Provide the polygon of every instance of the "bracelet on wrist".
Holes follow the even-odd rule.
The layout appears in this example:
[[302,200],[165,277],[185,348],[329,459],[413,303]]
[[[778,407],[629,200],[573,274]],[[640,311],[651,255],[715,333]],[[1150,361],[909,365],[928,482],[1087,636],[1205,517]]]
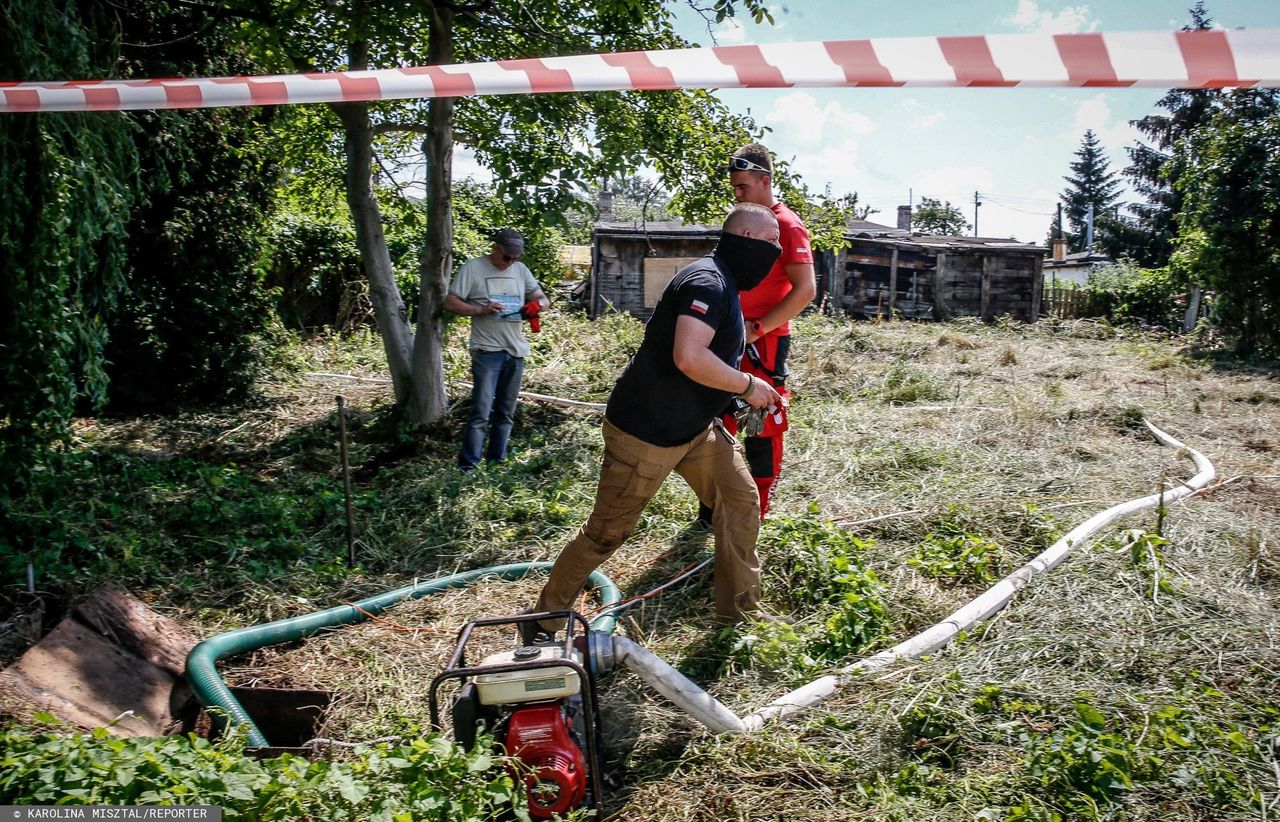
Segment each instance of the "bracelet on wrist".
[[751,373],[747,373],[748,379],[748,383],[744,391],[738,394],[737,396],[744,399],[750,396],[754,389],[755,379]]

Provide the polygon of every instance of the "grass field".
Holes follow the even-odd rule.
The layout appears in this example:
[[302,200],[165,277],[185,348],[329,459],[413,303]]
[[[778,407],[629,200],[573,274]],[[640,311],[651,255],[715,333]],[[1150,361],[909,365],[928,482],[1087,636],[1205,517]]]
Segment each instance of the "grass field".
[[[1093,323],[852,323],[812,315],[796,323],[786,469],[761,544],[769,608],[796,622],[721,630],[711,623],[711,581],[705,576],[628,611],[618,629],[658,653],[739,713],[748,713],[791,688],[929,627],[1099,509],[1176,485],[1195,472],[1190,460],[1156,443],[1141,425],[1145,418],[1207,456],[1218,470],[1211,489],[1169,509],[1125,518],[947,650],[857,679],[815,710],[751,736],[713,737],[627,673],[605,681],[611,812],[623,820],[1280,819],[1280,381],[1275,372],[1197,354],[1182,342]],[[552,558],[589,511],[600,452],[598,418],[548,405],[522,404],[511,461],[464,476],[452,467],[463,407],[423,437],[404,438],[386,420],[388,392],[375,339],[315,340],[289,352],[253,407],[161,419],[83,420],[67,472],[23,512],[51,534],[36,564],[53,601],[66,603],[109,576],[204,634],[318,609],[451,571],[505,562]],[[224,668],[232,683],[327,688],[336,698],[322,735],[347,742],[420,736],[426,725],[426,689],[465,618],[515,613],[533,602],[540,580],[489,584],[396,607],[382,620],[238,659]],[[524,388],[543,394],[601,403],[640,337],[639,323],[617,315],[596,322],[554,313],[535,342]],[[627,594],[647,591],[710,553],[710,536],[689,527],[697,503],[674,476],[648,508],[637,532],[604,569]],[[359,568],[346,570],[334,399],[348,398]],[[445,370],[453,384],[467,377],[462,328],[453,329]]]

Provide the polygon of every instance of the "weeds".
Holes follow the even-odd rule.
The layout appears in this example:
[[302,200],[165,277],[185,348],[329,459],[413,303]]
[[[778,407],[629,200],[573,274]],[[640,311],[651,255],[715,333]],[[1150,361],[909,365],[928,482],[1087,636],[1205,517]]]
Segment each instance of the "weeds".
[[854,537],[833,524],[819,519],[815,508],[802,517],[779,516],[768,519],[760,545],[775,558],[767,581],[770,595],[806,617],[794,625],[783,622],[752,623],[738,638],[734,649],[740,661],[769,670],[802,672],[833,663],[873,647],[890,629],[890,620],[882,595],[882,587],[874,573],[862,565],[862,555],[871,545]]
[[1000,575],[1001,546],[993,541],[979,535],[967,533],[960,535],[950,536],[928,535],[919,545],[915,556],[908,560],[909,565],[921,571],[925,576],[965,583],[994,582]]
[[885,404],[908,404],[920,402],[947,400],[951,398],[949,391],[928,372],[904,362],[898,362],[889,368],[876,390],[876,394]]
[[215,744],[193,736],[121,739],[103,729],[65,734],[12,727],[0,732],[5,767],[0,776],[0,796],[6,804],[57,805],[215,805],[227,820],[372,819],[437,818],[455,820],[488,820],[505,809],[527,822],[529,816],[512,778],[481,744],[468,754],[440,736],[432,735],[395,746],[380,744],[355,749],[347,761],[307,760],[286,754],[274,759],[257,760],[240,755],[245,740],[233,735]]
[[[1256,819],[1276,806],[1277,515],[1273,444],[1280,441],[1280,409],[1272,376],[1222,363],[1150,370],[1180,351],[1165,340],[1088,322],[1003,327],[979,322],[863,324],[812,315],[796,322],[786,468],[759,545],[769,609],[796,621],[757,623],[718,637],[706,577],[633,608],[620,627],[738,710],[755,709],[808,678],[942,620],[984,584],[1104,506],[1151,492],[1159,473],[1182,478],[1188,462],[1152,444],[1140,425],[1144,416],[1210,455],[1222,474],[1252,476],[1168,509],[1161,535],[1075,553],[1059,568],[1018,593],[1011,605],[944,650],[850,683],[809,713],[750,736],[713,737],[625,674],[605,681],[610,815],[652,820],[1107,820]],[[509,462],[464,477],[453,469],[461,405],[397,457],[377,460],[407,443],[392,423],[377,340],[359,336],[300,342],[252,408],[192,412],[170,419],[81,420],[66,473],[39,478],[37,493],[9,504],[28,527],[23,542],[0,533],[0,563],[12,583],[33,558],[40,589],[65,602],[110,576],[203,633],[324,607],[423,577],[501,562],[553,558],[591,506],[599,462],[598,418],[522,403]],[[541,578],[486,584],[406,604],[372,622],[226,663],[229,682],[330,688],[336,697],[324,734],[352,741],[424,733],[423,694],[465,619],[513,613],[535,601]],[[532,391],[600,402],[638,341],[641,324],[615,314],[596,323],[558,315],[535,340],[525,384]],[[676,477],[665,483],[626,544],[602,568],[628,595],[646,592],[712,551],[708,534],[686,530],[696,506],[689,489]],[[352,463],[369,467],[354,483],[358,568],[346,568],[332,396],[347,395]],[[367,793],[358,808],[407,793],[408,774],[357,770],[391,753],[371,752],[305,771],[310,779],[337,767]],[[449,395],[461,399],[467,359],[460,327],[450,330],[446,367]],[[312,816],[341,819],[342,792],[325,787]],[[162,763],[196,744],[180,739],[147,749]],[[41,736],[41,753],[57,768],[59,743]],[[1005,348],[1016,351],[1016,370],[991,367]],[[38,745],[7,735],[3,756]],[[228,748],[228,773],[253,768]],[[294,781],[281,796],[320,796]],[[351,373],[364,381],[314,376]]]

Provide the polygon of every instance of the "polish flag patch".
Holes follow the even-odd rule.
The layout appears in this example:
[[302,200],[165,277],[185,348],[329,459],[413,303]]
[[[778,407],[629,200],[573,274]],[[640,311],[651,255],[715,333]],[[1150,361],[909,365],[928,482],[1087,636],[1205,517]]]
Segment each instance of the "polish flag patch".
[[693,300],[691,304],[691,309],[701,314],[706,314],[709,308],[708,304],[699,300]]

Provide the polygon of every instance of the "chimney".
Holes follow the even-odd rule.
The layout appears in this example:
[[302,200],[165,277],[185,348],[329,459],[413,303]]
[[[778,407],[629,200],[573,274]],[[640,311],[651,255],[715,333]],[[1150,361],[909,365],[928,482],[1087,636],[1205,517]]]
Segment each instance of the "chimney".
[[613,220],[613,193],[608,190],[607,182],[602,188],[599,195],[597,205],[597,220],[606,222]]
[[910,205],[899,205],[897,211],[897,229],[905,231],[911,231],[912,217],[912,210]]
[[1052,258],[1054,262],[1061,262],[1065,261],[1066,251],[1066,242],[1065,238],[1058,236],[1053,239]]

